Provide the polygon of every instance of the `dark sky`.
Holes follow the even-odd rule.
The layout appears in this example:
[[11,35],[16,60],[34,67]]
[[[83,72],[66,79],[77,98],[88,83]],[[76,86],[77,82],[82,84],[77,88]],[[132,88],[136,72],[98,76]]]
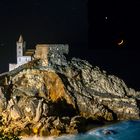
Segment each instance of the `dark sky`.
[[[15,44],[20,34],[22,34],[27,44],[27,48],[34,48],[37,43],[67,43],[73,46],[73,50],[76,46],[83,47],[81,46],[87,47],[88,39],[88,13],[87,0],[27,0],[11,0],[1,0],[0,3],[0,44],[1,60],[2,58],[0,69],[1,72],[5,71],[8,67],[7,62],[16,62],[15,53],[16,48]],[[5,53],[7,50],[7,54]]]
[[[98,1],[93,0],[89,0],[89,17],[90,23],[89,21],[90,26],[89,31],[90,34],[89,39],[89,48],[93,55],[92,60],[93,64],[94,62],[98,65],[109,72],[118,76],[123,79],[129,87],[132,87],[140,90],[140,68],[139,64],[140,58],[140,7],[140,1],[136,0],[131,1],[125,0],[109,0],[105,1],[97,0]],[[122,39],[124,43],[122,45],[118,45],[118,43],[122,41]]]
[[[0,72],[8,71],[8,63],[12,62],[16,62],[16,48],[15,43],[21,33],[25,40],[28,48],[33,48],[38,43],[66,43],[70,44],[70,56],[80,57],[80,58],[88,60],[92,65],[97,65],[103,69],[109,72],[108,73],[116,75],[124,80],[129,86],[140,90],[140,85],[139,87],[140,79],[140,69],[139,65],[140,55],[139,43],[140,25],[140,3],[138,0],[134,0],[130,2],[125,0],[111,0],[113,1],[107,0],[54,0],[17,0],[1,0],[0,3]],[[123,41],[121,45],[117,44]]]

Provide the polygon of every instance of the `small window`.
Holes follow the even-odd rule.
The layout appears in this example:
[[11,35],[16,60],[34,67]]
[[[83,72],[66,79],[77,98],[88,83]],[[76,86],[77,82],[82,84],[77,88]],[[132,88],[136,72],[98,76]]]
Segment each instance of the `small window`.
[[21,54],[21,51],[19,51],[19,54]]
[[21,46],[19,46],[19,49],[21,49]]

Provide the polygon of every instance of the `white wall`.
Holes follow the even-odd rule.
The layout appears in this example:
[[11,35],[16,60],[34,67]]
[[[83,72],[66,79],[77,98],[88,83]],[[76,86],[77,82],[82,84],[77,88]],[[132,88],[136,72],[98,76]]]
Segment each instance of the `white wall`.
[[20,56],[22,57],[17,57],[17,64],[9,64],[9,71],[13,70],[21,65],[29,62],[30,60],[31,62],[31,56]]
[[14,64],[9,64],[9,71],[13,70],[19,66],[20,65]]
[[30,61],[31,61],[31,56],[19,56],[21,57],[17,57],[17,64],[24,64]]

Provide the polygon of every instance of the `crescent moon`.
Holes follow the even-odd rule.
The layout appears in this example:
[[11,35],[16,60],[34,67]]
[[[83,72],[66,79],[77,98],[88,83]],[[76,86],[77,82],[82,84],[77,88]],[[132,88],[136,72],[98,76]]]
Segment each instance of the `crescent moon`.
[[122,45],[124,43],[123,39],[122,41],[118,43],[118,45]]

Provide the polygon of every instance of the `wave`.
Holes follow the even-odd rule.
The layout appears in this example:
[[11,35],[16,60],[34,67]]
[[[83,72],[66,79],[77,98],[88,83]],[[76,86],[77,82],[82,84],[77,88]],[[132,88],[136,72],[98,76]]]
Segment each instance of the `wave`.
[[[130,120],[132,121],[127,121],[119,122],[119,123],[108,126],[107,126],[100,128],[97,129],[92,131],[92,130],[88,132],[88,134],[93,136],[97,138],[97,140],[126,140],[124,139],[131,140],[140,140],[139,138],[140,126],[140,120],[134,121],[136,120]],[[113,132],[113,133],[108,135],[104,133],[104,130],[108,130]]]

